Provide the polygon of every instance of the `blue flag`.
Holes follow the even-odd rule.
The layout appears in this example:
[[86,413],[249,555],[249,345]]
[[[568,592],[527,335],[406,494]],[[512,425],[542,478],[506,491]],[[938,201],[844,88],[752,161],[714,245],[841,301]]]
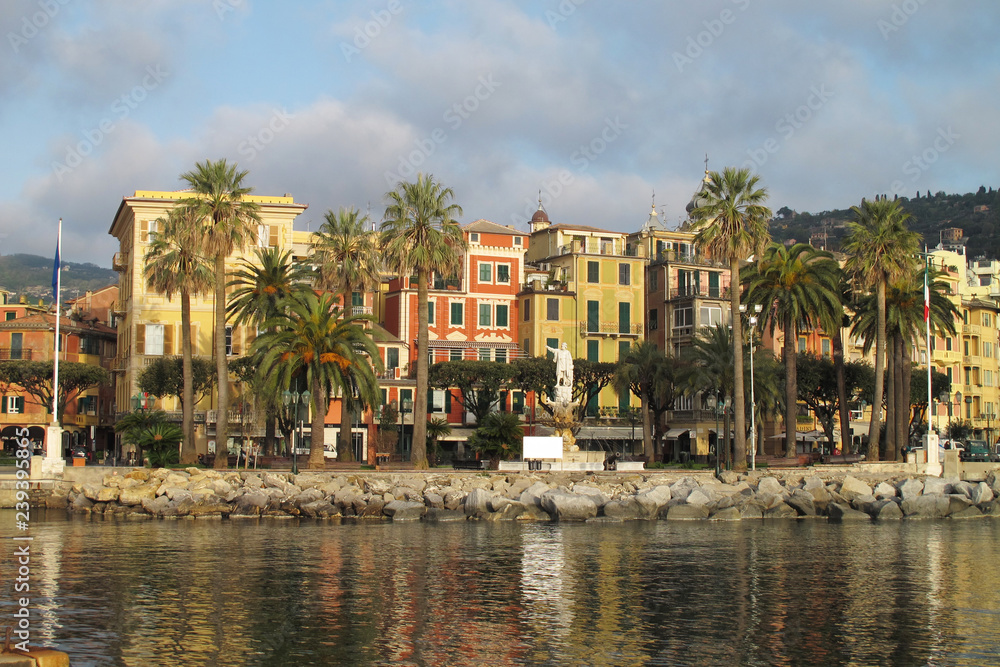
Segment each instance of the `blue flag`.
[[59,288],[60,253],[61,238],[57,238],[57,245],[55,255],[52,282],[53,295],[54,301],[59,302],[59,296],[58,292]]

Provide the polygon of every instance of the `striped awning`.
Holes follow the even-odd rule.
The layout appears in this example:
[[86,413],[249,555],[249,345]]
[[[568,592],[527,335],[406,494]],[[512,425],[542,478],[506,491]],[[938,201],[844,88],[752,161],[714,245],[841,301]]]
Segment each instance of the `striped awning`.
[[678,428],[670,429],[666,432],[665,437],[669,439],[675,439],[681,437],[685,434],[690,433],[690,429]]

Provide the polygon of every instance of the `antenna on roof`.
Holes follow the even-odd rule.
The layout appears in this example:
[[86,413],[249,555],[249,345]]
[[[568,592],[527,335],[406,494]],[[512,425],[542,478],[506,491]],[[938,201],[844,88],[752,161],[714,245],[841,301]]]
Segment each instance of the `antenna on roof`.
[[706,174],[707,174],[709,170],[708,169],[709,160],[707,152],[706,151],[705,158],[705,170]]

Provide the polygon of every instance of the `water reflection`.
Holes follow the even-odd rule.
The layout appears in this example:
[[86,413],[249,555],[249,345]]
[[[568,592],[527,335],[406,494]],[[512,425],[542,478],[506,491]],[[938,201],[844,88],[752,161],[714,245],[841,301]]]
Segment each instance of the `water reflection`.
[[[1000,541],[1000,523],[987,520],[846,525],[821,522],[655,523],[592,525],[469,523],[436,525],[262,520],[237,521],[135,521],[90,519],[54,513],[33,522],[35,635],[72,653],[75,665],[249,665],[328,664],[475,665],[568,664],[610,665],[675,664],[819,665],[906,664],[1000,665],[1000,580],[991,561]],[[3,603],[9,611],[13,596],[10,565],[5,565]],[[4,564],[10,564],[11,540],[5,540]],[[12,525],[13,517],[0,512],[1,525]]]

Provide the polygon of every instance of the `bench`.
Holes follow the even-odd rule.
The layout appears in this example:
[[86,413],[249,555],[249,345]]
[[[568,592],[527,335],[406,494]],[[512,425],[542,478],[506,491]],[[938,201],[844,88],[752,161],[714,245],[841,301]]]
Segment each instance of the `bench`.
[[453,469],[465,469],[478,470],[482,469],[483,460],[474,459],[453,459],[452,462]]
[[839,455],[824,455],[822,458],[822,462],[826,464],[851,464],[860,462],[865,459],[865,455],[859,454],[843,454]]

